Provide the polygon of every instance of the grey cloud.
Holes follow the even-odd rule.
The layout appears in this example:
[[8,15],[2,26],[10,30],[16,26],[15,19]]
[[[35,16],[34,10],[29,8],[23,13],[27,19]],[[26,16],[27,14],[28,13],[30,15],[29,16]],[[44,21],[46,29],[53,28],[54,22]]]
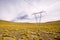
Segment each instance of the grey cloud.
[[[59,16],[60,15],[60,0],[0,0],[0,19],[10,20],[10,21],[13,20],[14,18],[18,18],[17,15],[19,15],[19,19],[24,19],[23,22],[25,19],[28,20],[28,19],[25,18],[28,18],[31,19],[31,21],[35,21],[34,17],[30,14],[37,13],[37,12],[40,12],[41,10],[43,10],[47,12],[47,15],[42,18],[42,21],[55,20],[57,19],[60,20],[60,16]],[[19,14],[21,14],[22,11],[25,11],[26,12],[26,14],[22,13],[22,15],[19,15]],[[56,18],[56,19],[53,19]],[[17,20],[18,21],[18,20]],[[30,21],[29,22],[30,22]]]

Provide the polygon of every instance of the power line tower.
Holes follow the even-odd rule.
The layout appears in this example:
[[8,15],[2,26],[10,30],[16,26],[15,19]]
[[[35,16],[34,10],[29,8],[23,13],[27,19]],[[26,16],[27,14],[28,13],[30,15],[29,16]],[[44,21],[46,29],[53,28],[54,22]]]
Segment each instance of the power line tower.
[[47,13],[44,11],[39,11],[41,12],[33,13],[33,14],[35,17],[36,22],[41,23],[42,18],[43,16],[42,17],[43,13]]

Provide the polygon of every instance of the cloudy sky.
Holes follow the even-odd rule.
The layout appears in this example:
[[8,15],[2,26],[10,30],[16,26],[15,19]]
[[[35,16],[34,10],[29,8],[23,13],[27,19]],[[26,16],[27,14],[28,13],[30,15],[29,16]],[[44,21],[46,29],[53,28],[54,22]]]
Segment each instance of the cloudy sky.
[[[42,22],[47,22],[47,21],[55,21],[55,20],[60,20],[60,0],[0,0],[0,20],[15,21],[15,22],[36,22],[35,16],[32,14],[37,13],[38,15],[36,15],[37,18],[37,21],[39,21],[40,17],[37,17],[37,16],[40,16],[38,13],[40,12],[42,12],[41,14],[42,14],[42,19],[41,20]],[[43,11],[43,12],[42,11]]]

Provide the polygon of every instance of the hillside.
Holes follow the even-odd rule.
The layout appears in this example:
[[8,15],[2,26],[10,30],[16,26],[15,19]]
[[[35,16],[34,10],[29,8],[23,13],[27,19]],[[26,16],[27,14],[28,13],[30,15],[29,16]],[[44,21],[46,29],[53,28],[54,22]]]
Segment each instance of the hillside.
[[[9,22],[9,21],[0,20],[0,34],[1,34],[5,36],[8,35],[12,37],[15,36],[16,37],[16,40],[20,39],[21,38],[21,36],[19,36],[19,35],[22,35],[22,34],[27,35],[27,36],[30,36],[27,38],[27,40],[30,39],[30,40],[39,40],[40,38],[41,40],[60,40],[60,21],[52,21],[52,22],[46,22],[46,23],[18,23],[18,22]],[[34,37],[31,36],[32,34]],[[25,38],[22,39],[26,40]],[[35,38],[35,39],[33,39],[33,38]],[[21,32],[20,32],[21,31]],[[22,33],[22,34],[21,33]],[[5,34],[5,35],[4,34]],[[18,36],[17,35],[18,35]],[[36,37],[36,38],[35,37]],[[32,38],[32,39],[31,39]]]
[[16,28],[14,27],[19,28],[17,27],[24,28],[31,28],[33,25],[33,28],[38,27],[36,28],[48,26],[49,27],[59,27],[60,29],[60,21],[55,21],[44,23],[24,23],[12,22],[1,20],[0,21],[0,27],[6,27],[4,28],[9,27],[11,27]]

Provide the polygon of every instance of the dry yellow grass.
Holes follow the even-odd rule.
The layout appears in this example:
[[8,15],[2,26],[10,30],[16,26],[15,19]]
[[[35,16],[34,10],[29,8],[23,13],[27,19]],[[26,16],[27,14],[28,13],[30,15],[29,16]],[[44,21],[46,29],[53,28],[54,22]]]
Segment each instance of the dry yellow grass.
[[[60,37],[60,21],[48,22],[47,23],[40,23],[38,24],[38,23],[15,23],[15,22],[8,22],[8,21],[3,21],[3,20],[0,20],[0,34],[2,34],[3,37],[5,37],[5,36],[11,36],[13,38],[13,40],[18,40],[19,38],[21,38],[20,40],[28,40],[29,38],[30,40],[39,40],[40,39],[40,40],[47,40],[48,39],[48,40],[54,40],[54,38],[57,38],[58,35]],[[16,39],[14,39],[14,37],[16,37]],[[46,38],[45,37],[46,36]],[[26,38],[28,38],[26,39]],[[46,38],[48,38],[46,39]],[[19,34],[19,35],[18,35]],[[21,35],[22,35],[22,36]],[[43,36],[44,35],[44,36]],[[24,37],[23,36],[24,36]],[[56,36],[56,37],[55,36]],[[1,37],[0,38],[1,38]],[[22,38],[23,37],[23,38]],[[1,40],[2,40],[2,39]],[[57,40],[58,40],[58,39]]]

